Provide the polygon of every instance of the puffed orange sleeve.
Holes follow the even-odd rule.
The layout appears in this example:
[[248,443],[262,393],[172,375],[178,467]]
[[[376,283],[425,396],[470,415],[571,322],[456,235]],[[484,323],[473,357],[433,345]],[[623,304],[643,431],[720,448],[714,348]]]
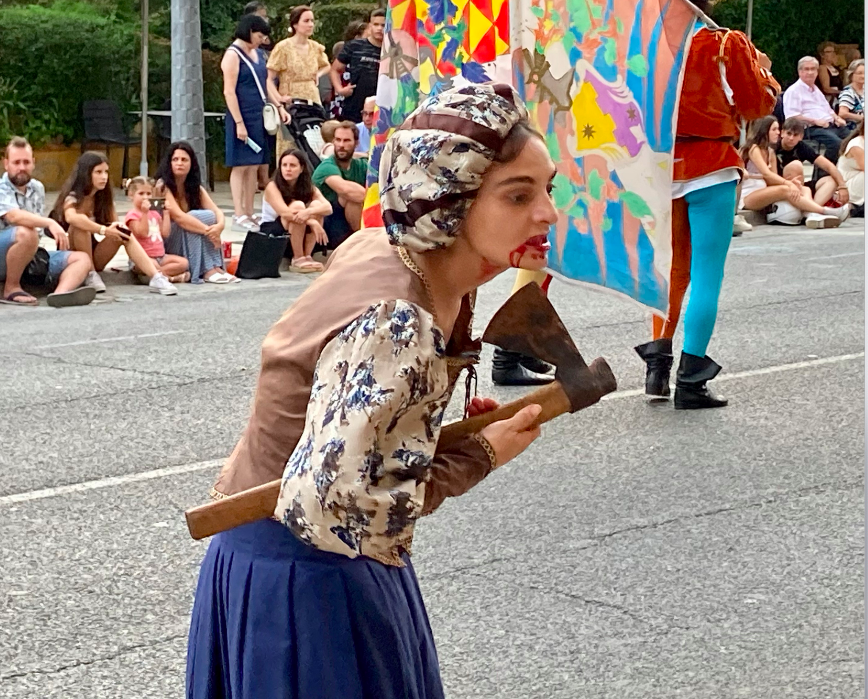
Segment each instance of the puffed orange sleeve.
[[741,31],[729,31],[724,39],[721,50],[726,73],[726,79],[733,93],[732,98],[739,116],[750,121],[772,114],[780,89],[780,85],[770,72],[760,65],[756,48]]

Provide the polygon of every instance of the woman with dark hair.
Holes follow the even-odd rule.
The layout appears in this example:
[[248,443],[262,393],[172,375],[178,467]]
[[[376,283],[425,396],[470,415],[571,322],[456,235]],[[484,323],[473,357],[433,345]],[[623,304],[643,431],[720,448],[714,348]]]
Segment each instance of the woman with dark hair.
[[165,243],[165,252],[186,258],[189,264],[190,282],[196,284],[206,282],[219,284],[240,281],[224,271],[221,250],[221,236],[225,223],[224,215],[201,185],[201,172],[195,152],[189,143],[181,141],[170,145],[156,175],[158,196],[165,196],[164,213],[171,220],[171,232]]
[[141,273],[148,277],[151,291],[165,295],[175,295],[178,291],[163,273],[159,271],[136,238],[118,223],[109,178],[109,167],[107,159],[101,153],[87,152],[80,156],[71,175],[61,188],[50,216],[68,230],[70,250],[83,252],[91,258],[93,269],[86,278],[85,285],[94,288],[97,293],[103,293],[107,290],[99,274],[122,247]]
[[[523,451],[539,434],[540,405],[529,405],[510,419],[497,422],[448,446],[437,444],[443,415],[460,372],[478,361],[480,343],[470,335],[476,289],[513,266],[539,270],[546,266],[547,233],[558,217],[550,195],[555,168],[542,137],[529,126],[526,108],[512,87],[490,83],[447,90],[431,97],[389,138],[382,155],[380,174],[381,204],[387,227],[359,231],[336,251],[323,275],[287,311],[264,340],[261,371],[250,423],[212,490],[217,498],[284,477],[274,517],[216,535],[202,565],[192,615],[187,663],[187,699],[343,699],[355,697],[442,699],[443,691],[434,639],[410,557],[415,524],[449,498],[461,495]],[[495,401],[476,397],[469,402],[470,415],[496,409]],[[421,115],[431,126],[414,128],[413,118]]]
[[823,93],[832,105],[844,88],[843,73],[837,66],[838,60],[836,43],[825,41],[818,46],[819,63],[817,81]]
[[300,150],[288,149],[280,155],[273,179],[266,188],[263,197],[261,231],[270,234],[290,234],[291,271],[302,273],[322,272],[323,266],[312,259],[311,254],[316,243],[326,245],[328,239],[322,224],[324,217],[332,213],[332,207],[312,181],[310,164]]
[[849,202],[854,208],[853,216],[864,217],[864,162],[865,154],[864,121],[860,121],[857,127],[849,137],[842,142],[839,154],[839,160],[837,166],[841,173],[848,188],[849,196]]
[[268,79],[265,58],[258,49],[271,31],[267,21],[257,15],[244,15],[238,23],[234,41],[227,50],[221,62],[224,82],[223,92],[227,107],[225,138],[225,151],[226,165],[231,168],[230,181],[234,207],[233,228],[243,231],[255,230],[259,225],[254,217],[254,199],[257,189],[257,171],[260,165],[268,164],[270,160],[269,136],[265,129],[263,107],[268,101],[276,106],[283,123],[290,121],[273,81]]
[[740,151],[740,156],[746,164],[746,175],[742,182],[741,196],[739,210],[762,211],[775,203],[786,202],[802,212],[824,216],[828,215],[826,208],[813,201],[811,190],[781,176],[778,172],[778,164],[775,148],[779,143],[781,130],[776,117],[770,115],[751,122],[746,142]]
[[[315,25],[314,13],[308,5],[300,5],[293,8],[289,15],[289,38],[276,43],[267,64],[269,82],[278,81],[278,88],[283,104],[290,105],[296,100],[322,105],[318,83],[319,77],[329,72],[329,62],[323,45],[311,40]],[[295,144],[278,134],[277,140],[277,153],[282,153]]]

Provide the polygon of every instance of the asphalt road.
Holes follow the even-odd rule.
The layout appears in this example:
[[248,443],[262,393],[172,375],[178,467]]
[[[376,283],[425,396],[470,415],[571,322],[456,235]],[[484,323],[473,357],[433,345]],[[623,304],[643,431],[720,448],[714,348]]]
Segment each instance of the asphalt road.
[[[732,400],[724,410],[675,413],[670,406],[650,406],[639,393],[643,368],[631,348],[647,338],[647,315],[639,306],[612,296],[554,283],[551,297],[585,357],[606,356],[620,381],[620,393],[583,413],[554,421],[526,454],[416,526],[415,562],[436,636],[448,697],[585,698],[849,698],[863,695],[864,237],[859,221],[831,232],[763,228],[733,242],[716,338],[708,352],[726,368],[715,386]],[[208,485],[245,425],[264,333],[309,281],[290,277],[224,287],[184,288],[175,299],[151,295],[142,287],[110,286],[109,300],[82,309],[0,309],[0,444],[0,698],[165,698],[183,696],[186,631],[197,571],[205,546],[187,537],[182,510],[205,501]],[[480,329],[507,294],[513,279],[509,273],[481,291],[478,319]],[[491,388],[487,352],[480,373],[480,392],[506,401],[520,392]]]

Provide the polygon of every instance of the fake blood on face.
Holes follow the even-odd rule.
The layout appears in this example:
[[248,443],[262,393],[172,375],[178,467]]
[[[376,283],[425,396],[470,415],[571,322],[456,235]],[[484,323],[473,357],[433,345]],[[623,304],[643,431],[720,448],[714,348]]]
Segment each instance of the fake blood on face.
[[512,267],[519,268],[522,259],[526,255],[530,255],[531,259],[544,261],[547,253],[550,249],[547,236],[542,235],[532,237],[520,245],[509,254],[510,263]]

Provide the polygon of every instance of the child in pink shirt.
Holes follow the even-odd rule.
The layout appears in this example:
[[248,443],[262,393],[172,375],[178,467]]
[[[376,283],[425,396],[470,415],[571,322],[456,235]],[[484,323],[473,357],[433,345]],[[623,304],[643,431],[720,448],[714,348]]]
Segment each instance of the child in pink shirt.
[[166,254],[163,240],[169,235],[170,227],[168,217],[151,208],[151,199],[153,192],[153,184],[150,179],[140,176],[131,179],[127,182],[126,191],[132,202],[132,207],[124,219],[124,224],[135,235],[145,252],[154,262],[157,269],[167,276],[172,283],[189,282],[188,261],[182,256]]

